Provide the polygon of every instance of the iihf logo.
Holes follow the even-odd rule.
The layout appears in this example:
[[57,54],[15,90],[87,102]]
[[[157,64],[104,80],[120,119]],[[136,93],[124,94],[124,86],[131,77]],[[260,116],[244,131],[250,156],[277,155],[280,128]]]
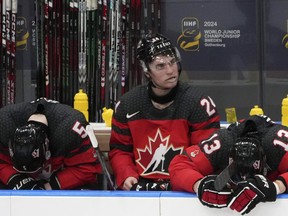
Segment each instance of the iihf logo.
[[178,37],[177,42],[180,47],[181,48],[186,51],[198,51],[199,49],[200,40],[201,36],[201,32],[199,30],[199,22],[197,18],[193,17],[187,17],[182,19],[182,34]]
[[[17,39],[16,40],[16,44],[17,50],[26,50],[28,49],[27,44],[28,46],[28,41],[31,37],[30,33],[29,32],[27,27],[28,25],[27,21],[25,17],[17,17],[17,31],[16,35]],[[32,39],[32,45],[35,46],[36,46],[36,36],[33,41]],[[32,29],[32,34],[36,35],[36,30],[34,29]]]

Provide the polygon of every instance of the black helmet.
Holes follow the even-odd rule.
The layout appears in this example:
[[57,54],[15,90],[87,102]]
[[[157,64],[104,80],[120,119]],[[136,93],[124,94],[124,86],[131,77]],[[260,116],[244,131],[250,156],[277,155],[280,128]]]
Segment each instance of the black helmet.
[[177,48],[173,46],[172,42],[167,38],[164,36],[160,34],[153,35],[155,36],[148,35],[144,38],[140,40],[137,46],[137,59],[139,60],[142,67],[145,73],[148,69],[148,64],[152,62],[156,56],[160,55],[164,55],[171,56],[175,57],[177,62],[181,62],[181,57],[179,52]]
[[50,151],[48,149],[48,145],[49,141],[48,140],[46,130],[47,132],[47,126],[42,123],[33,121],[24,126],[20,127],[15,130],[14,139],[10,142],[9,147],[10,154],[14,167],[18,172],[29,173],[35,173],[43,167],[45,160],[49,159],[50,155]]
[[[236,174],[234,177],[237,181],[246,179],[257,174],[267,175],[267,171],[266,164],[266,156],[263,149],[259,133],[257,130],[255,122],[251,121],[247,121],[244,130],[245,131],[243,135],[236,139],[235,143],[231,149],[230,154],[230,160],[234,161],[236,165]],[[246,129],[249,128],[249,131]]]

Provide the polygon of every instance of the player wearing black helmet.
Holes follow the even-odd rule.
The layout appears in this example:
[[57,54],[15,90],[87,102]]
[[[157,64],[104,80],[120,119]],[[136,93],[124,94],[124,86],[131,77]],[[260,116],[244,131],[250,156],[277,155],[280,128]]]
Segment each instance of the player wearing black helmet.
[[83,114],[69,106],[53,101],[42,98],[30,103],[25,102],[6,106],[0,109],[0,185],[2,189],[34,189],[82,189],[97,188],[97,173],[101,173],[101,168],[95,156],[94,151],[89,138],[85,130],[87,123]]
[[249,213],[258,203],[275,201],[278,194],[286,192],[288,180],[287,148],[288,138],[288,128],[279,124],[274,123],[266,116],[252,116],[245,120],[231,125],[226,129],[221,129],[212,134],[208,139],[204,140],[198,145],[187,148],[182,155],[176,156],[170,165],[169,170],[171,177],[172,190],[193,192],[197,193],[199,199],[203,205],[214,208],[220,208],[227,207],[243,214]]
[[15,134],[10,141],[9,146],[9,150],[13,165],[16,170],[20,173],[36,173],[43,168],[44,162],[50,158],[49,144],[49,140],[47,136],[48,126],[40,122],[35,122],[29,121],[28,124],[21,127],[16,128]]
[[112,122],[112,130],[110,144],[111,149],[109,156],[113,172],[116,178],[116,183],[119,188],[125,190],[165,190],[169,189],[169,180],[168,165],[174,156],[181,153],[187,147],[195,144],[204,138],[208,137],[211,133],[220,127],[219,119],[220,118],[215,105],[211,98],[201,92],[197,88],[193,87],[186,83],[179,81],[181,69],[181,57],[177,49],[168,38],[159,34],[147,36],[139,41],[137,49],[137,58],[149,83],[134,88],[121,97],[116,106]]
[[179,52],[177,48],[173,46],[173,45],[169,39],[162,35],[158,34],[154,37],[150,37],[144,38],[143,39],[139,41],[137,48],[137,58],[139,61],[144,72],[148,72],[150,68],[149,65],[152,62],[157,58],[161,58],[158,56],[168,56],[172,57],[174,61],[172,62],[177,63],[178,67],[178,71],[181,72],[181,57]]

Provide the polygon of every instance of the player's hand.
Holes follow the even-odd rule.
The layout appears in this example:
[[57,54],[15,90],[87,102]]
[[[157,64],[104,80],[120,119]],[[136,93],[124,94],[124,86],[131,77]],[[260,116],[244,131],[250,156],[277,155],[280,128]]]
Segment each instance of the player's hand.
[[220,208],[227,207],[227,203],[228,199],[232,192],[230,188],[224,187],[221,191],[217,191],[214,186],[214,183],[217,176],[215,175],[208,175],[201,180],[199,185],[197,194],[199,199],[202,204],[212,208]]
[[237,186],[235,190],[229,199],[228,203],[228,207],[229,207],[233,210],[235,210],[243,215],[249,213],[258,203],[263,202],[271,202],[276,200],[277,194],[276,188],[273,182],[268,179],[262,175],[255,175],[254,177],[245,181],[238,182]]
[[122,189],[125,190],[129,191],[134,184],[138,183],[138,180],[134,177],[130,177],[126,178],[126,179],[123,184]]
[[28,176],[24,174],[15,174],[15,175],[11,177],[7,185],[9,189],[18,190],[46,190],[41,186],[43,185],[38,184],[33,178]]
[[148,183],[137,183],[132,186],[130,190],[133,191],[166,191],[171,190],[171,187],[169,182],[150,182]]

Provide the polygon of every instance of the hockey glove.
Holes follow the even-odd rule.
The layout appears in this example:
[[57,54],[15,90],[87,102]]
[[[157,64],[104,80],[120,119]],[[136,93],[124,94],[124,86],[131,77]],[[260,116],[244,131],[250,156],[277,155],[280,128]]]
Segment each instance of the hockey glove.
[[133,191],[167,191],[171,190],[170,183],[168,182],[150,182],[148,183],[137,183],[132,186],[130,190]]
[[54,172],[50,177],[49,181],[50,187],[51,185],[52,190],[57,190],[61,189],[61,187],[56,174]]
[[220,208],[227,207],[227,201],[232,192],[230,188],[224,187],[221,191],[217,191],[214,186],[214,183],[217,176],[215,175],[209,175],[205,177],[201,180],[201,181],[198,188],[198,197],[200,201],[202,204],[212,208]]
[[249,213],[258,203],[263,202],[271,202],[276,200],[277,194],[276,188],[273,182],[268,179],[262,175],[255,175],[254,177],[245,181],[238,182],[237,186],[235,190],[229,199],[228,203],[228,207],[229,207],[233,210],[235,210],[243,215]]
[[19,190],[45,190],[43,186],[38,184],[33,178],[28,176],[24,174],[16,174],[10,178],[7,185],[8,189]]

